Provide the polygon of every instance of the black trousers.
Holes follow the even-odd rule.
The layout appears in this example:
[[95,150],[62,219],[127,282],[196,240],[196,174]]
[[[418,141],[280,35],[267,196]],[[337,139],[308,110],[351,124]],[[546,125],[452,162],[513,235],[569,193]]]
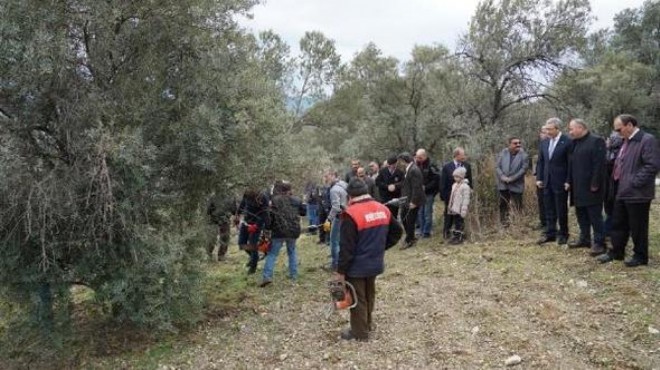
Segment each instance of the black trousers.
[[453,225],[454,229],[453,228],[454,236],[463,235],[465,226],[464,225],[464,219],[461,215],[457,214],[448,214],[447,216],[449,220],[450,230],[452,225]]
[[[567,238],[569,234],[568,225],[568,192],[563,191],[556,193],[549,189],[546,189],[544,196],[544,203],[546,210],[546,236],[551,237],[559,236],[560,237]],[[557,223],[559,223],[559,231],[557,228]]]
[[[321,206],[319,208],[319,225],[323,225],[327,219],[328,214],[325,209]],[[325,231],[324,231],[323,227],[319,227],[318,229],[319,235],[319,242],[321,243],[325,243],[329,238],[329,234]]]
[[540,188],[537,187],[536,190],[538,209],[540,226],[545,229],[547,225],[546,217],[546,213],[544,203],[544,189]]
[[447,239],[451,237],[450,233],[452,224],[452,220],[448,212],[449,208],[449,201],[447,200],[443,202],[445,206],[443,213],[443,236],[446,240]]
[[397,218],[399,213],[399,206],[397,205],[387,205],[386,207],[389,209],[393,218]]
[[648,262],[648,243],[650,202],[640,203],[630,203],[620,200],[616,200],[614,204],[613,215],[612,229],[610,233],[611,238],[612,248],[610,255],[616,258],[623,258],[625,255],[625,248],[629,237],[631,237],[634,245],[633,249],[634,257],[643,262]]
[[401,207],[401,217],[404,227],[406,233],[405,242],[410,243],[416,241],[415,232],[415,225],[417,218],[419,207],[410,208],[406,205]]
[[591,229],[593,229],[593,244],[600,247],[605,247],[605,240],[604,222],[602,214],[602,204],[582,207],[576,207],[576,213],[577,219],[580,229],[580,242],[591,243]]
[[518,193],[512,192],[508,190],[500,190],[499,193],[499,201],[500,221],[502,225],[509,226],[509,213],[512,208],[518,211],[522,209],[523,193]]
[[347,277],[346,280],[354,286],[357,297],[357,306],[350,310],[350,320],[351,332],[353,336],[359,339],[367,339],[372,328],[372,315],[375,304],[375,293],[376,295],[375,283],[376,277],[358,278]]

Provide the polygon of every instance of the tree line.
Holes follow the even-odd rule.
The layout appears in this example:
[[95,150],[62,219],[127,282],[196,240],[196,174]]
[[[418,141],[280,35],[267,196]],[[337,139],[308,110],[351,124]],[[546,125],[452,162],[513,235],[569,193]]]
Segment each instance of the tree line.
[[367,45],[347,63],[341,63],[333,40],[317,31],[307,32],[301,40],[296,58],[280,36],[269,30],[253,35],[238,25],[237,16],[249,14],[256,0],[163,0],[144,2],[55,1],[40,3],[10,0],[0,4],[0,297],[21,308],[8,327],[37,326],[51,333],[70,318],[72,297],[69,288],[75,284],[88,286],[110,319],[165,329],[197,320],[204,298],[198,287],[203,276],[204,203],[211,192],[233,193],[287,178],[298,184],[326,167],[354,158],[386,158],[390,154],[423,147],[436,156],[447,158],[452,147],[461,144],[477,157],[490,154],[504,145],[503,137],[516,133],[532,143],[542,122],[549,116],[580,117],[601,131],[608,130],[614,116],[624,112],[636,114],[645,129],[658,133],[660,118],[660,4],[655,0],[617,14],[611,29],[588,33],[592,17],[588,0],[486,0],[480,3],[454,51],[443,45],[415,46],[408,61],[385,56],[375,43]]

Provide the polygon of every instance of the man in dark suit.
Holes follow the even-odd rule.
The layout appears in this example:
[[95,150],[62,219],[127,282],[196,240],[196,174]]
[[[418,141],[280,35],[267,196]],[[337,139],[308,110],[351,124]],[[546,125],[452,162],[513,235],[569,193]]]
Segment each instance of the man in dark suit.
[[440,198],[444,201],[445,205],[443,216],[444,221],[443,228],[443,235],[445,239],[449,239],[451,237],[450,232],[451,224],[450,217],[448,217],[449,201],[450,199],[452,186],[454,182],[453,175],[454,170],[459,167],[464,167],[466,170],[466,178],[470,187],[474,188],[470,163],[466,162],[467,157],[463,148],[457,147],[453,152],[453,160],[445,164],[442,169],[441,178]]
[[[579,239],[568,244],[569,248],[591,248],[591,256],[597,256],[606,252],[603,216],[602,215],[605,196],[605,173],[606,147],[604,139],[591,133],[583,120],[575,118],[569,122],[569,133],[573,141],[569,163],[568,182],[566,186],[571,192],[571,202],[575,207],[580,233]],[[592,230],[593,228],[593,245],[591,240]]]
[[424,205],[425,197],[423,186],[423,176],[421,171],[415,164],[412,155],[404,151],[398,157],[399,162],[405,165],[404,179],[401,185],[401,195],[407,198],[406,203],[401,206],[401,217],[406,233],[405,244],[401,249],[406,249],[414,246],[417,240],[415,236],[415,225],[419,208]]
[[[556,240],[560,246],[567,243],[569,233],[568,226],[568,192],[565,186],[568,178],[569,153],[572,143],[569,137],[561,133],[561,120],[557,118],[550,118],[546,123],[545,127],[548,138],[541,143],[537,171],[537,186],[544,189],[544,202],[546,213],[546,228],[544,236],[537,243],[542,244]],[[557,228],[557,221],[559,225],[559,232]]]
[[[382,203],[386,203],[393,199],[401,197],[401,184],[404,178],[404,172],[397,168],[397,156],[392,156],[387,159],[387,165],[380,169],[375,181],[378,189],[379,199]],[[395,219],[398,217],[399,205],[397,204],[386,205]]]
[[611,237],[612,249],[597,258],[602,263],[624,259],[626,245],[630,236],[633,242],[633,257],[624,263],[629,267],[635,267],[648,264],[649,222],[650,205],[655,196],[655,178],[660,168],[660,152],[658,148],[658,142],[654,136],[641,130],[638,126],[637,119],[630,114],[621,114],[614,121],[614,130],[620,134],[624,140],[615,161],[612,175],[613,185],[613,190],[616,195],[614,203]]

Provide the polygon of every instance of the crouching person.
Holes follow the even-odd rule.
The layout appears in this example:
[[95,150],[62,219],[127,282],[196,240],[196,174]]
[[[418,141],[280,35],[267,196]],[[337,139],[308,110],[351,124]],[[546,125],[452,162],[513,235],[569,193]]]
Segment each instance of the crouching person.
[[470,201],[471,188],[469,186],[469,180],[465,179],[466,174],[466,170],[464,167],[460,167],[453,171],[454,185],[453,183],[449,203],[448,215],[450,218],[450,228],[452,224],[453,226],[452,236],[449,242],[451,244],[460,244],[464,242],[465,219]]
[[297,268],[296,241],[301,234],[300,217],[306,215],[306,209],[300,199],[291,195],[291,184],[287,182],[283,182],[275,187],[270,209],[266,225],[266,234],[270,234],[272,241],[271,248],[266,257],[262,280],[259,287],[264,287],[271,284],[275,266],[281,247],[286,244],[288,258],[289,278],[295,281],[297,278]]
[[350,316],[350,328],[345,330],[341,334],[341,338],[347,340],[353,339],[367,341],[372,327],[372,314],[375,303],[375,284],[376,276],[384,272],[384,258],[385,250],[395,245],[399,240],[403,232],[402,228],[396,219],[391,214],[388,208],[373,199],[368,193],[368,186],[361,179],[352,179],[347,188],[349,199],[348,207],[341,217],[339,262],[334,278],[339,281],[347,281],[355,287],[357,298],[357,306],[351,309]]

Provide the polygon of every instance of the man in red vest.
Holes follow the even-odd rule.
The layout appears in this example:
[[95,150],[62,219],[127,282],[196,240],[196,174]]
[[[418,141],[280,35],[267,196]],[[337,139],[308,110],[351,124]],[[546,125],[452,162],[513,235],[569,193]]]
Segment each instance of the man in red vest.
[[373,199],[368,193],[368,187],[361,179],[353,178],[346,189],[350,199],[348,207],[341,217],[339,262],[335,275],[335,279],[341,281],[346,280],[355,287],[357,298],[357,306],[351,309],[350,318],[350,328],[341,333],[341,339],[366,341],[369,337],[369,332],[373,329],[372,322],[372,314],[375,302],[375,284],[376,276],[384,272],[384,258],[385,250],[395,245],[402,236],[403,230],[396,218],[392,216],[388,208]]

